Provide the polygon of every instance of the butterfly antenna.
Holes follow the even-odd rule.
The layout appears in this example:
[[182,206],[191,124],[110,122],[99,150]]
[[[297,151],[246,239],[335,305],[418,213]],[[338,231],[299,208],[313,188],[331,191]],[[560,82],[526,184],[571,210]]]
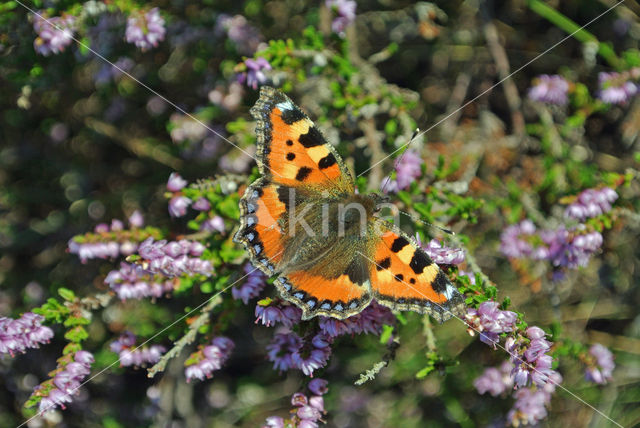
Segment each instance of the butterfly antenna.
[[457,235],[452,230],[436,225],[432,223],[423,221],[404,211],[400,210],[399,211],[400,213],[405,215],[410,218],[415,222],[419,222],[425,225],[439,230],[447,234],[452,236]]
[[[390,175],[386,176],[380,193],[384,193],[386,187],[391,180],[390,178],[392,174],[388,174]],[[419,128],[416,128],[413,133],[406,146],[410,145],[417,136],[420,131]],[[395,165],[397,165],[405,154],[406,150],[402,152],[394,164]]]

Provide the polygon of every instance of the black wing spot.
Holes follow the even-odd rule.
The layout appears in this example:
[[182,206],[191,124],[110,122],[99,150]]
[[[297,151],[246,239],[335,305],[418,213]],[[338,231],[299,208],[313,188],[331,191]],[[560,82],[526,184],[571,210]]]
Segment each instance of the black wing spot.
[[282,110],[281,119],[288,125],[292,124],[306,118],[305,114],[297,108]]
[[397,253],[401,251],[405,246],[409,244],[409,241],[403,237],[399,237],[394,240],[394,241],[391,247],[391,251],[395,253]]
[[315,126],[310,128],[306,134],[300,135],[298,139],[301,144],[306,148],[314,147],[325,144],[325,141],[322,135]]
[[443,294],[450,282],[446,275],[441,271],[440,270],[431,284],[433,289],[440,294]]
[[408,281],[412,284],[415,284],[416,282],[415,278],[412,278]]
[[334,153],[329,153],[328,155],[320,159],[318,164],[321,169],[325,169],[331,167],[332,165],[336,164],[336,159],[333,154]]
[[288,210],[289,208],[290,196],[289,194],[291,190],[287,187],[278,187],[277,189],[278,199],[280,202],[284,204],[286,209]]
[[289,139],[287,141],[286,139],[286,144],[287,146],[291,146],[293,145],[293,141]]
[[376,268],[379,272],[380,271],[384,269],[388,269],[390,267],[391,263],[391,261],[389,257],[386,258],[381,260],[377,262],[376,263]]
[[395,280],[399,282],[402,282],[404,278],[403,274],[397,274],[399,275],[394,275]]
[[295,179],[298,181],[303,181],[311,174],[312,170],[311,168],[305,166],[301,167],[300,167],[296,175]]
[[295,159],[296,155],[294,153],[290,152],[288,154],[287,152],[286,158],[287,160],[292,161]]
[[420,250],[416,250],[409,264],[409,265],[416,274],[421,274],[425,268],[433,263],[427,254]]

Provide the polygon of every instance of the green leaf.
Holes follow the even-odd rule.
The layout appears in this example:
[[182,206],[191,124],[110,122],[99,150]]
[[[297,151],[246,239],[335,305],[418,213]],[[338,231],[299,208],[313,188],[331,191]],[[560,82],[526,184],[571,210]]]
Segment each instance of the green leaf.
[[394,332],[394,327],[389,325],[383,325],[382,328],[382,332],[379,340],[381,344],[385,344],[388,343],[392,336],[393,330]]
[[80,326],[76,326],[65,333],[65,339],[71,342],[78,343],[88,338],[88,333],[84,328]]
[[58,289],[58,293],[64,300],[69,301],[75,301],[76,297],[73,291],[69,289],[62,287]]
[[416,376],[417,379],[423,379],[431,372],[436,368],[432,365],[424,368],[417,372],[415,376]]

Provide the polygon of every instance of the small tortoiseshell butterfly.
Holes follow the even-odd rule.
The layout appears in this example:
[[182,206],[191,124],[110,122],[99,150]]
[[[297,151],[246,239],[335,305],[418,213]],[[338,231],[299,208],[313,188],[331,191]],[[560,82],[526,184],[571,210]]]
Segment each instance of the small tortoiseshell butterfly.
[[[354,178],[332,145],[328,143],[313,122],[284,93],[269,87],[262,87],[259,99],[250,112],[257,121],[257,159],[261,177],[249,186],[240,201],[241,223],[234,239],[249,251],[253,264],[270,276],[277,276],[275,284],[283,298],[299,306],[303,312],[303,320],[322,315],[343,319],[362,311],[373,299],[395,310],[411,310],[429,314],[441,322],[455,315],[460,316],[465,312],[464,299],[442,271],[414,241],[394,225],[375,216],[382,196],[356,194]],[[364,214],[363,221],[358,222],[354,214]],[[361,207],[354,211],[344,207]]]

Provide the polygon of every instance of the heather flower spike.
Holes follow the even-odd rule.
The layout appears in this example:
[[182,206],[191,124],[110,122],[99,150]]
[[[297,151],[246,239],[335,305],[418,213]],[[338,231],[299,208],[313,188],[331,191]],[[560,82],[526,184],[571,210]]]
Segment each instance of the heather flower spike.
[[34,15],[34,29],[39,36],[34,40],[34,48],[37,53],[46,56],[63,52],[67,46],[69,46],[73,40],[73,37],[76,17],[69,14],[57,17],[46,18],[42,11],[38,15]]
[[5,317],[0,317],[0,354],[8,354],[12,356],[18,353],[23,353],[30,348],[37,348],[42,344],[48,343],[54,335],[52,330],[48,327],[41,325],[45,317],[31,312],[27,312],[17,319],[13,319]]
[[569,83],[562,77],[558,75],[548,75],[544,74],[537,77],[534,81],[534,86],[529,89],[528,96],[531,100],[549,104],[564,105],[568,103],[568,97]]
[[126,33],[125,35],[127,42],[134,44],[139,48],[144,51],[156,46],[164,39],[166,31],[165,28],[165,22],[160,13],[158,8],[153,8],[146,12],[135,12],[130,15],[127,21]]

